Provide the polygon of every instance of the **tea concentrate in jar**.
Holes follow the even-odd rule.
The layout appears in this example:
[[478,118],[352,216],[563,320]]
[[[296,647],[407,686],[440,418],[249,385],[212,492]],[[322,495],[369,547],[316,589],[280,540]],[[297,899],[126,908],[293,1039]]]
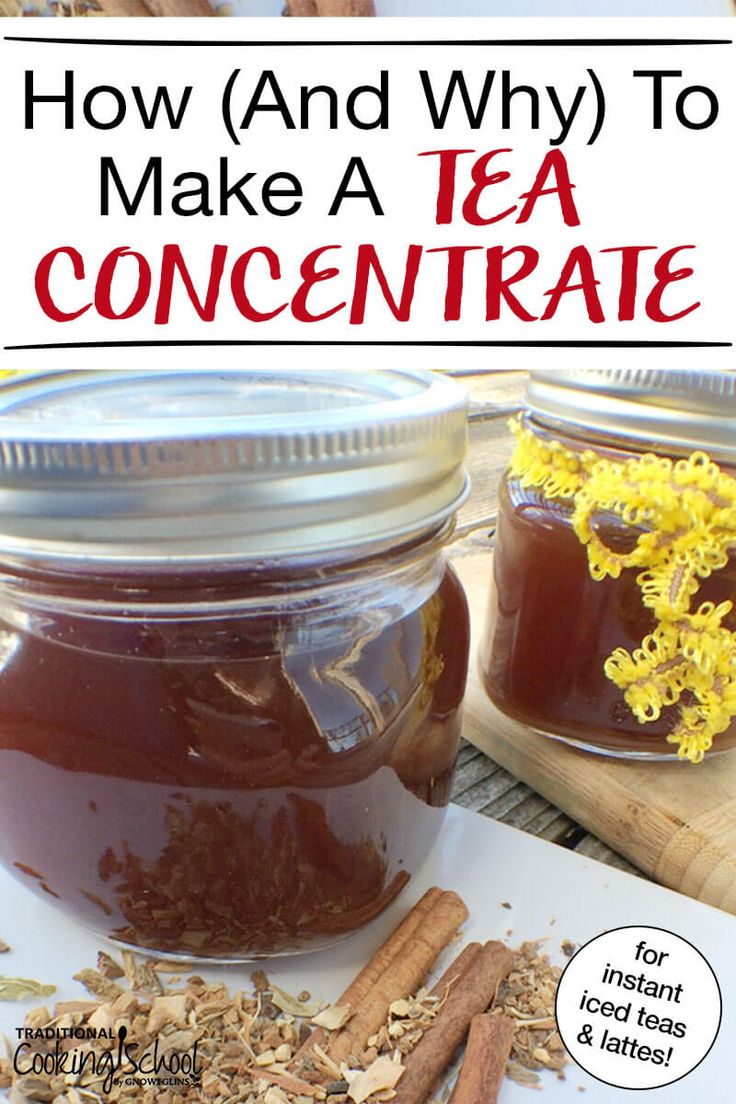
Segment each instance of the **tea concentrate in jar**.
[[492,594],[482,660],[487,692],[502,711],[539,732],[603,754],[641,758],[676,757],[698,762],[708,753],[736,746],[736,376],[730,372],[627,370],[548,371],[532,373],[524,416],[513,425],[517,445],[502,485]]
[[442,555],[455,512],[465,494],[466,401],[463,392],[448,380],[412,371],[47,372],[0,387],[0,860],[23,884],[101,935],[158,953],[237,960],[328,945],[378,915],[410,881],[437,836],[449,797],[467,666],[468,620],[464,594]]

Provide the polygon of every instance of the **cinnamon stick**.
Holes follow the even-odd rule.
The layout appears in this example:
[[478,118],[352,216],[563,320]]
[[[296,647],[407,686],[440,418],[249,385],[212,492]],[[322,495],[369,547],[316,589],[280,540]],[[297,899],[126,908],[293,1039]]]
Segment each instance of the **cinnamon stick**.
[[485,1011],[493,1002],[498,986],[511,969],[513,958],[511,951],[501,943],[489,942],[484,945],[464,973],[450,991],[445,1002],[433,1023],[405,1059],[405,1071],[397,1087],[393,1104],[424,1104],[442,1073],[450,1063],[457,1049],[465,1040],[473,1017]]
[[285,13],[291,16],[367,17],[376,15],[374,0],[287,0]]
[[431,996],[443,999],[447,996],[449,990],[455,986],[470,967],[482,949],[482,943],[472,943],[467,945],[456,957],[440,978],[431,991]]
[[[422,921],[442,894],[442,890],[437,887],[432,887],[420,899],[363,968],[340,997],[334,1004],[341,1005],[349,1004],[354,1008],[358,1008],[399,951],[403,949]],[[325,1048],[330,1034],[323,1028],[316,1028],[295,1055],[295,1061],[304,1059],[316,1044]]]
[[112,17],[150,17],[151,13],[145,5],[142,0],[103,0],[103,6],[105,15]]
[[254,1078],[264,1080],[292,1095],[309,1096],[319,1096],[323,1091],[320,1086],[311,1084],[289,1074],[284,1074],[255,1067],[249,1071]]
[[514,1033],[514,1023],[510,1018],[500,1015],[478,1014],[472,1020],[462,1067],[448,1104],[496,1104],[510,1054]]
[[102,0],[102,5],[106,16],[137,17],[182,17],[193,16],[212,17],[215,13],[208,0]]
[[440,953],[448,944],[468,916],[468,911],[463,901],[453,891],[446,891],[436,900],[428,913],[421,921],[409,942],[405,945],[400,954],[396,955],[358,1006],[355,1014],[342,1031],[331,1039],[328,1051],[329,1057],[338,1065],[352,1054],[362,1052],[370,1036],[376,1033],[386,1020],[391,1003],[397,999],[409,997],[419,988]]
[[319,16],[363,17],[376,15],[374,0],[316,0],[317,12]]
[[215,14],[212,7],[208,0],[143,0],[151,15],[161,17],[187,17],[202,16],[211,17]]

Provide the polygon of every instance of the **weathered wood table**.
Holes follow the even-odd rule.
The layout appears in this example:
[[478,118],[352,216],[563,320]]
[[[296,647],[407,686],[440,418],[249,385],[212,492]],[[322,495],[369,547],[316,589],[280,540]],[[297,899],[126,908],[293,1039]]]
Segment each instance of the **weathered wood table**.
[[[526,380],[525,373],[492,371],[468,374],[459,371],[454,374],[471,395],[469,465],[473,492],[460,513],[459,524],[462,536],[453,547],[452,556],[470,555],[492,547],[493,520],[496,512],[498,482],[514,446],[507,425],[508,419],[519,407]],[[630,863],[472,745],[464,742],[459,754],[453,800],[460,805],[632,873],[641,874]]]

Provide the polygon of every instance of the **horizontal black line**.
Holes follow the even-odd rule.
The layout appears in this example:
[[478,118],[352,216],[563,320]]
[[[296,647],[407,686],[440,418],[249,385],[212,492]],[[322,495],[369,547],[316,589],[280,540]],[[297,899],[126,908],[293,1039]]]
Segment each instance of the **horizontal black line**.
[[7,42],[26,42],[69,45],[201,47],[281,47],[290,48],[338,46],[417,46],[488,47],[492,46],[573,47],[611,46],[618,47],[732,45],[733,39],[645,38],[504,39],[404,40],[336,40],[293,41],[287,40],[241,40],[115,39],[15,36],[3,36]]
[[516,348],[723,348],[733,347],[733,341],[680,341],[652,340],[648,341],[618,340],[411,340],[400,341],[380,340],[268,340],[255,339],[163,340],[134,341],[74,342],[4,346],[4,351],[95,348],[194,347],[280,346],[299,347],[317,346],[432,347],[493,347]]

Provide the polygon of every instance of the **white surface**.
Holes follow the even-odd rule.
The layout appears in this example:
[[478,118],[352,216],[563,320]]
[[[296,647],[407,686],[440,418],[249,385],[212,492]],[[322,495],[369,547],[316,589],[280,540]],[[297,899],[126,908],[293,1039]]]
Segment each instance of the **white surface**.
[[[329,1000],[335,998],[413,902],[432,883],[457,890],[472,910],[465,934],[467,939],[505,938],[505,931],[513,928],[512,945],[529,938],[548,937],[548,949],[563,964],[558,945],[565,938],[584,943],[607,929],[630,924],[660,926],[693,942],[708,959],[717,975],[723,998],[723,1021],[718,1039],[705,1061],[683,1081],[659,1090],[627,1091],[603,1085],[575,1067],[569,1067],[565,1083],[546,1076],[543,1103],[620,1104],[691,1104],[697,1100],[725,1104],[733,1101],[732,1041],[736,1024],[736,957],[733,953],[736,918],[475,814],[452,807],[441,841],[405,896],[377,922],[336,949],[319,955],[277,961],[268,971],[275,981],[291,991],[306,989]],[[84,965],[93,965],[100,942],[66,920],[0,871],[0,936],[13,947],[12,953],[1,957],[0,968],[5,975],[27,976],[59,985],[58,1000],[85,996],[80,986],[66,980]],[[0,1003],[0,1031],[12,1035],[33,1002],[20,1004]],[[529,1090],[506,1081],[498,1104],[534,1104]],[[247,986],[250,969],[229,967],[205,972],[223,977],[232,988]]]
[[[664,16],[721,16],[735,13],[729,0],[376,0],[377,15],[382,16]],[[280,16],[284,5],[283,0],[231,0],[234,14],[246,16]]]

